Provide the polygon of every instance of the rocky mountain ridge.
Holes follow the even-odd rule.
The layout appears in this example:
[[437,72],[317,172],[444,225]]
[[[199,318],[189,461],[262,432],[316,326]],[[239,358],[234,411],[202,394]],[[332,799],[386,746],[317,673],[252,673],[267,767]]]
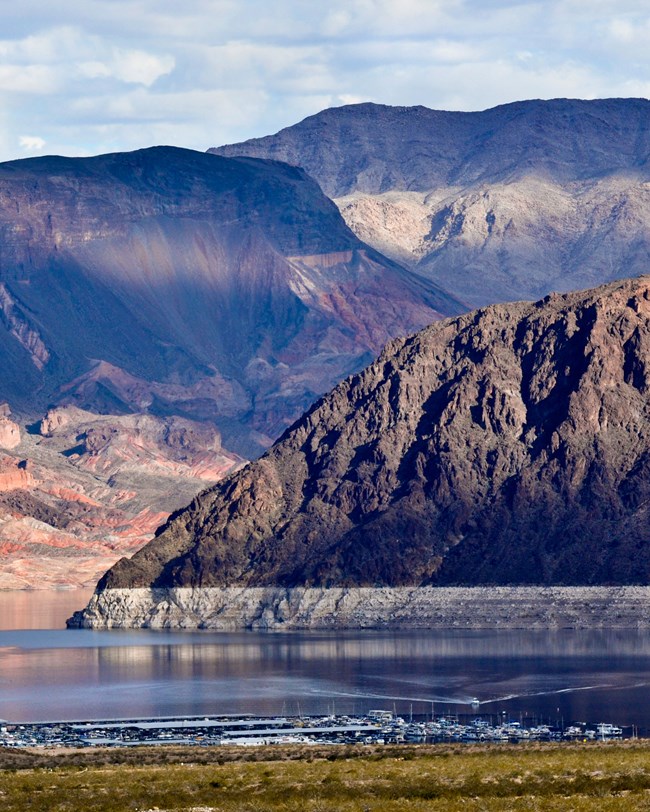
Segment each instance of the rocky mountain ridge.
[[364,103],[326,109],[274,134],[236,144],[210,148],[211,153],[230,157],[246,155],[277,160],[306,169],[331,199],[354,193],[381,194],[390,190],[428,192],[434,187],[465,187],[485,180],[502,182],[531,173],[560,182],[570,182],[636,168],[647,168],[650,151],[650,100],[640,99],[563,99],[518,101],[478,112],[458,112],[434,110],[422,106],[406,107]]
[[552,291],[568,291],[646,272],[650,249],[650,102],[644,99],[556,100],[518,102],[475,113],[446,112],[419,107],[388,107],[369,103],[328,109],[274,135],[212,149],[215,154],[275,158],[304,168],[338,204],[349,226],[363,240],[474,305],[540,297]]
[[650,582],[648,471],[650,456],[650,276],[572,294],[550,296],[539,302],[496,305],[432,325],[412,337],[391,341],[377,361],[321,399],[261,458],[198,497],[160,529],[155,539],[129,560],[122,560],[99,581],[98,594],[131,587],[148,589],[258,587],[335,587],[339,588],[501,584],[641,584]]

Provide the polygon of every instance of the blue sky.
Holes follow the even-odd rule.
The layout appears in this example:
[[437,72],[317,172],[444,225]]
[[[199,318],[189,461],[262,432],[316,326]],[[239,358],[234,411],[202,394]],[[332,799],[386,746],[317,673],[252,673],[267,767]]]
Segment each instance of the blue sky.
[[21,0],[0,5],[0,161],[40,154],[88,155],[165,143],[199,149],[274,132],[324,108],[359,101],[460,110],[477,110],[524,98],[650,96],[650,4],[645,0],[551,0],[542,3],[505,0],[332,0],[323,9],[308,0]]

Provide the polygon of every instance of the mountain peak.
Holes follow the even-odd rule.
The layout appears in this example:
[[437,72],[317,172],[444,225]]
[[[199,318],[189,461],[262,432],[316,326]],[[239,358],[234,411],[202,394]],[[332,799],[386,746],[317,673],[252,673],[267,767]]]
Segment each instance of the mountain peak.
[[346,225],[336,207],[303,170],[274,160],[217,157],[174,147],[153,148],[88,158],[36,158],[0,165],[0,310],[3,328],[0,343],[6,397],[20,412],[35,415],[52,402],[119,414],[147,410],[214,422],[223,430],[226,446],[246,456],[256,456],[322,392],[373,357],[390,336],[412,332],[437,317],[464,310],[463,305],[426,280],[419,279],[361,242]]
[[[643,99],[613,99],[590,100],[564,99],[518,101],[477,112],[442,111],[422,107],[397,107],[366,103],[329,108],[273,135],[209,149],[213,155],[271,157],[303,167],[331,197],[336,198],[356,192],[377,193],[390,189],[428,192],[438,186],[466,185],[482,178],[507,178],[513,173],[541,172],[564,182],[647,164],[650,153],[650,101]],[[367,127],[369,117],[374,121],[371,129]]]

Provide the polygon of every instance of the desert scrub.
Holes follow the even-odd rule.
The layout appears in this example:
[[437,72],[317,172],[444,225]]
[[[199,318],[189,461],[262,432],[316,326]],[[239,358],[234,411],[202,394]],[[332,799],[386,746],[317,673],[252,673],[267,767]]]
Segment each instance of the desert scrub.
[[[5,812],[122,812],[126,810],[216,810],[223,812],[399,812],[480,810],[487,812],[514,810],[572,810],[579,812],[650,809],[650,743],[613,743],[602,745],[566,745],[454,748],[378,748],[369,752],[363,748],[304,748],[296,759],[296,749],[271,747],[248,750],[145,748],[138,753],[110,751],[110,759],[124,758],[122,764],[105,764],[107,752],[39,753],[20,753],[21,766],[0,771],[0,808]],[[197,759],[212,759],[212,763],[195,763]]]

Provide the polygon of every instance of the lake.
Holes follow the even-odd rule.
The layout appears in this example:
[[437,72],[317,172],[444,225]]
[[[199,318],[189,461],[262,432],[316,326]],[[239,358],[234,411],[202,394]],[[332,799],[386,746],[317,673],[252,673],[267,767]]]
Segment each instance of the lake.
[[468,703],[477,696],[482,714],[566,724],[570,721],[609,722],[650,730],[650,630],[516,631],[311,632],[112,631],[64,630],[65,617],[84,605],[91,593],[78,591],[44,592],[0,592],[0,717],[13,722],[236,713],[277,714],[359,713],[374,708],[396,709],[401,715],[472,713]]

